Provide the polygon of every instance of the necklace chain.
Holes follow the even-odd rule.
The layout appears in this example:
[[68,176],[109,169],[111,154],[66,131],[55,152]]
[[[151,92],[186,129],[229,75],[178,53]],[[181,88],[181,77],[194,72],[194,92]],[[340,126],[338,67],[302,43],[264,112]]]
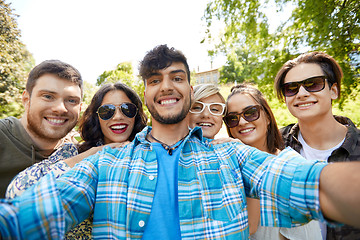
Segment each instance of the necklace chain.
[[[155,138],[151,133],[150,131],[148,134],[152,139],[161,144],[163,148],[167,151],[168,151],[169,156],[170,155],[172,155],[173,151],[179,147],[184,140],[188,135],[190,133],[188,133],[181,139],[176,143],[172,145],[169,145]],[[180,144],[177,144],[178,143]]]

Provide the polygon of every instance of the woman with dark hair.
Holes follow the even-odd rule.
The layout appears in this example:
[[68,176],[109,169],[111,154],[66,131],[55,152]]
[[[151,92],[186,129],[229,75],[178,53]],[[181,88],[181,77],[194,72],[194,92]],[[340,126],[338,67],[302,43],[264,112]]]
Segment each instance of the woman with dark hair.
[[[240,140],[246,144],[255,147],[260,150],[273,154],[279,154],[284,147],[284,143],[271,109],[262,93],[250,84],[240,84],[232,88],[226,102],[226,112],[224,120],[229,136]],[[320,227],[316,221],[312,221],[305,225],[293,228],[288,228],[266,227],[259,226],[260,212],[260,202],[256,199],[247,198],[248,205],[249,223],[251,238],[252,240],[263,239],[277,240],[284,239],[321,239]]]
[[[145,127],[147,122],[147,118],[143,110],[142,103],[136,92],[123,83],[118,82],[113,84],[107,84],[101,87],[95,94],[80,120],[79,129],[83,141],[77,147],[73,144],[69,143],[66,150],[55,152],[47,159],[39,163],[35,164],[21,172],[14,178],[8,187],[6,195],[7,198],[13,198],[19,195],[28,188],[37,182],[50,171],[57,177],[62,175],[83,159],[98,152],[105,146],[116,147],[120,147],[134,139],[135,135]],[[91,220],[87,219],[71,230],[66,234],[66,239],[91,239],[91,231],[92,227]]]
[[260,91],[249,84],[240,84],[231,88],[231,92],[228,97],[226,102],[227,108],[226,116],[224,118],[228,134],[231,137],[239,139],[244,143],[255,147],[261,150],[272,154],[276,154],[285,147],[275,119],[271,109],[263,95]]
[[[130,88],[126,85],[118,82],[119,83],[105,85],[97,91],[93,97],[89,106],[88,106],[79,122],[79,130],[81,134],[82,139],[84,142],[80,144],[79,149],[79,153],[86,151],[91,148],[97,146],[112,142],[116,142],[123,141],[125,137],[123,137],[117,133],[110,132],[108,137],[103,135],[107,132],[104,124],[103,126],[104,121],[99,115],[98,111],[101,106],[104,105],[104,99],[106,95],[110,92],[118,90],[124,93],[130,101],[130,103],[134,104],[137,110],[134,120],[134,125],[129,135],[127,135],[127,141],[132,141],[137,133],[139,132],[146,126],[147,118],[143,110],[142,103],[138,95]],[[108,105],[106,111],[113,111],[115,110],[114,106],[110,107]],[[121,106],[124,107],[128,107],[127,111],[131,111],[131,106]],[[107,140],[114,134],[113,141]],[[120,109],[123,111],[123,108]]]

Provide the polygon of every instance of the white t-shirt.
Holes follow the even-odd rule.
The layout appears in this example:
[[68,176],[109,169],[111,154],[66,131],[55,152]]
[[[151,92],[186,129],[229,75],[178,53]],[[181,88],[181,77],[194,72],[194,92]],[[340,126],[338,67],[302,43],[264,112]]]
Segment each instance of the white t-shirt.
[[[334,150],[339,148],[343,143],[345,140],[345,138],[339,143],[335,146],[329,149],[325,150],[320,150],[310,147],[305,141],[302,136],[300,130],[299,132],[298,139],[301,144],[302,144],[302,148],[300,151],[300,155],[309,160],[322,160],[327,162],[328,159],[331,154]],[[326,239],[326,223],[319,222],[323,239],[324,240]]]

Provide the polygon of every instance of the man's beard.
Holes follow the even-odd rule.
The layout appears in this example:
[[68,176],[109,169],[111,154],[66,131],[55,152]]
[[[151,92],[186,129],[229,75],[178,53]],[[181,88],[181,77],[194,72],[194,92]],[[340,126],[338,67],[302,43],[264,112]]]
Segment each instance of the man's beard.
[[27,116],[28,130],[36,136],[42,139],[47,141],[52,142],[58,141],[64,137],[75,127],[76,123],[72,125],[64,126],[64,129],[61,131],[57,131],[45,129],[41,127],[41,122],[42,124],[41,118],[39,122],[34,118],[30,112],[30,108],[29,106],[29,111],[27,112]]
[[179,114],[165,117],[161,116],[160,115],[155,109],[153,106],[151,106],[147,105],[149,111],[151,115],[154,119],[160,123],[165,124],[176,124],[180,122],[185,119],[188,113],[191,106],[191,93],[190,96],[190,101],[185,103],[182,110]]

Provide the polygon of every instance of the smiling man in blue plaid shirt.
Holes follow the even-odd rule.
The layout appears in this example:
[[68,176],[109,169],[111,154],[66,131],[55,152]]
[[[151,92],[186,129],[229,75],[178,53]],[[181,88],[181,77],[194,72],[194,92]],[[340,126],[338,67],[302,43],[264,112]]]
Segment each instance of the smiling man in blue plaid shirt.
[[[4,200],[0,207],[0,232],[3,239],[61,239],[68,230],[94,213],[93,228],[93,238],[101,239],[247,239],[249,235],[248,228],[246,196],[261,198],[261,224],[270,226],[292,227],[316,218],[324,221],[324,215],[329,219],[355,225],[359,223],[359,187],[360,179],[352,172],[358,172],[360,165],[355,163],[327,165],[317,161],[307,161],[291,149],[284,150],[277,157],[237,142],[230,142],[212,146],[208,139],[203,138],[200,128],[189,130],[187,114],[191,104],[193,92],[190,82],[190,74],[186,59],[182,53],[165,45],[161,45],[149,52],[141,62],[140,73],[146,85],[145,94],[146,104],[153,118],[153,127],[148,127],[136,136],[134,141],[121,149],[106,147],[100,152],[84,160],[57,180],[52,173],[47,175],[36,185],[14,200]],[[347,180],[348,188],[341,188]]]

